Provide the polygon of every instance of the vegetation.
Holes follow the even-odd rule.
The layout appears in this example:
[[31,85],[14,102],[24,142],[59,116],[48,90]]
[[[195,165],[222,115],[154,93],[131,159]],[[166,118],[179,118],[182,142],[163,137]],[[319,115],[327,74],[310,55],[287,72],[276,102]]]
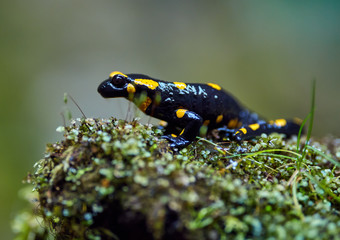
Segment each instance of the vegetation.
[[296,138],[284,139],[282,135],[274,134],[240,144],[221,139],[216,139],[214,133],[207,139],[203,138],[177,153],[170,150],[166,141],[161,139],[161,131],[154,126],[141,124],[137,121],[128,122],[114,119],[84,119],[73,120],[69,126],[56,129],[64,134],[64,139],[59,142],[47,145],[45,157],[35,164],[35,172],[27,177],[27,181],[33,185],[35,197],[29,192],[23,190],[23,196],[38,199],[33,204],[34,211],[30,208],[17,215],[12,227],[18,234],[16,239],[196,239],[337,239],[340,234],[340,168],[340,140],[329,137],[319,140]]

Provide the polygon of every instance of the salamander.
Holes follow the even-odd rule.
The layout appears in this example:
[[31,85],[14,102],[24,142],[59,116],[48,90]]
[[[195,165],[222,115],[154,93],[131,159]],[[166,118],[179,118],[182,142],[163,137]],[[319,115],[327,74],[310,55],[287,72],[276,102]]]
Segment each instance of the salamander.
[[261,118],[255,113],[241,106],[233,96],[222,89],[218,84],[212,83],[203,84],[178,82],[168,82],[160,80],[141,74],[125,74],[114,70],[109,76],[109,78],[101,83],[98,88],[98,92],[105,98],[112,98],[123,97],[133,102],[146,114],[166,122],[165,133],[163,137],[170,142],[170,147],[180,149],[191,143],[200,134],[200,129],[205,128],[209,131],[216,128],[222,132],[232,140],[240,141],[251,139],[264,133],[268,134],[276,132],[285,134],[287,137],[298,133],[301,125],[301,120],[297,119],[290,120],[282,119],[278,119],[270,121],[266,121]]

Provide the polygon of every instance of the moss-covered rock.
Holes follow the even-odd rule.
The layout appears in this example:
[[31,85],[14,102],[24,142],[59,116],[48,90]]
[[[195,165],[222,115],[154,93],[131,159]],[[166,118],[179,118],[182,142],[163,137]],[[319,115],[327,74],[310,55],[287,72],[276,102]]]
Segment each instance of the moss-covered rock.
[[[60,239],[337,239],[340,235],[340,192],[339,167],[340,145],[339,139],[329,138],[321,142],[312,141],[305,147],[306,155],[302,157],[302,149],[297,149],[296,138],[284,140],[282,135],[274,134],[267,136],[263,135],[260,139],[239,144],[232,142],[223,142],[217,143],[202,138],[176,154],[170,150],[166,141],[160,139],[161,131],[150,125],[143,125],[135,121],[129,122],[113,119],[81,119],[72,122],[69,127],[61,127],[57,130],[64,132],[64,139],[60,142],[47,145],[45,157],[35,164],[35,173],[28,178],[38,195],[38,216],[42,218],[41,226],[43,230],[39,236]],[[15,223],[19,238],[24,239],[26,231],[38,232],[23,223],[22,214],[17,216]]]

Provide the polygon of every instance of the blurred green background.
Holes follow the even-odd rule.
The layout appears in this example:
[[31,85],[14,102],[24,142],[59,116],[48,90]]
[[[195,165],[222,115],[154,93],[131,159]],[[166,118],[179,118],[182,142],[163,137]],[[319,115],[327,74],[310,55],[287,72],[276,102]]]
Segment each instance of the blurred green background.
[[[125,100],[103,100],[95,90],[99,83],[106,78],[111,71],[118,70],[127,73],[134,72],[148,74],[153,77],[171,81],[200,82],[217,82],[240,99],[243,104],[269,118],[297,116],[303,118],[309,113],[312,78],[317,80],[316,108],[314,135],[323,136],[330,133],[339,136],[340,104],[339,90],[340,84],[340,1],[229,1],[225,0],[195,1],[122,1],[64,0],[54,1],[38,0],[22,1],[13,0],[0,2],[1,33],[0,44],[1,81],[0,154],[1,165],[0,172],[0,230],[2,239],[13,238],[9,225],[11,217],[23,206],[17,198],[17,193],[27,172],[32,170],[33,163],[43,157],[45,143],[61,140],[62,135],[55,132],[57,126],[62,125],[63,93],[68,92],[74,97],[88,117],[104,117],[113,116],[125,118],[127,105]],[[82,116],[73,104],[69,104],[74,117]]]

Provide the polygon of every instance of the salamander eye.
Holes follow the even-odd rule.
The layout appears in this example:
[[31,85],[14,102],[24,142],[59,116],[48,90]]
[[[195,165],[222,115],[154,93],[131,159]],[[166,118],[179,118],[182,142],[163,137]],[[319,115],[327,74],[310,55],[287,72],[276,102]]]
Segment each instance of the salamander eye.
[[118,75],[113,76],[111,80],[111,82],[114,86],[119,87],[121,87],[125,85],[126,81],[125,82],[125,77],[121,75],[117,74]]

